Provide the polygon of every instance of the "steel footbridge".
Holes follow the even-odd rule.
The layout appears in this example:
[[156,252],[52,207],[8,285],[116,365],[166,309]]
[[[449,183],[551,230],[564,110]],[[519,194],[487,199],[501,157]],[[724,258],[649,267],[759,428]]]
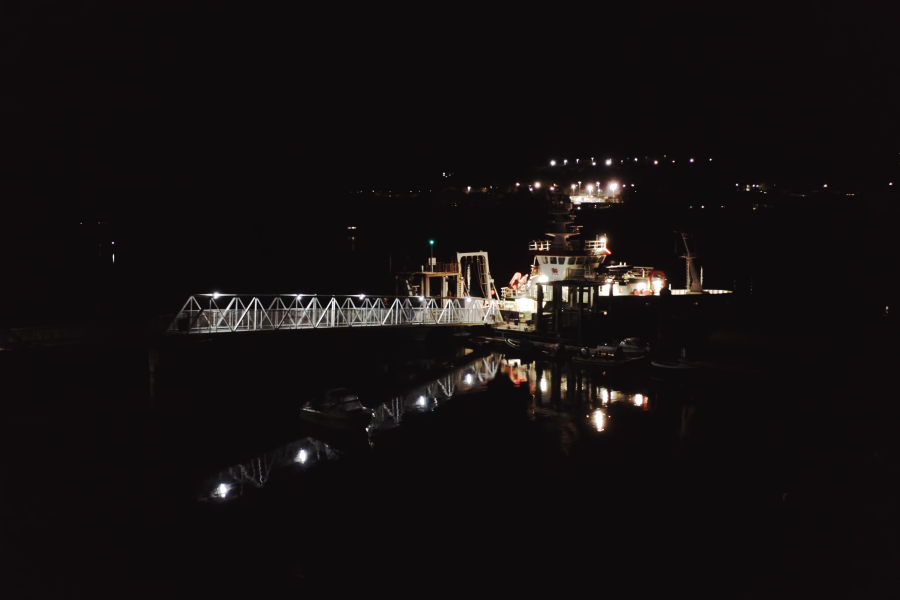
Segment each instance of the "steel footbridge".
[[245,295],[216,293],[191,296],[176,315],[169,318],[165,333],[203,334],[236,332],[367,327],[440,326],[481,325],[503,322],[498,302],[475,297],[453,298],[414,296],[389,297],[360,295],[356,296],[280,295]]

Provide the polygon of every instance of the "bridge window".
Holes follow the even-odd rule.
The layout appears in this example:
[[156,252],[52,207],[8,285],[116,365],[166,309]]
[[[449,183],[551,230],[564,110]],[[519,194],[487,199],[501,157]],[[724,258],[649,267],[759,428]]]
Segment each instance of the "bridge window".
[[542,256],[540,257],[544,265],[548,263],[548,257],[546,256]]
[[569,257],[568,259],[568,263],[569,265],[573,265],[576,264],[576,257]]
[[552,256],[551,258],[550,256],[550,264],[557,264],[557,258],[556,256]]
[[583,265],[585,262],[585,257],[578,257],[576,263],[578,265]]

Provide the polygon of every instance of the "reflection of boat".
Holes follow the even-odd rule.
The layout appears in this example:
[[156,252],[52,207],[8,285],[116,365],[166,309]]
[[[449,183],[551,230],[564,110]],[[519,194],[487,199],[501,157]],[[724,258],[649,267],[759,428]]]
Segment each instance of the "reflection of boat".
[[356,394],[345,388],[336,388],[326,392],[324,399],[319,401],[313,400],[301,409],[300,416],[302,420],[320,426],[347,429],[360,428],[364,427],[371,421],[372,411],[364,407]]

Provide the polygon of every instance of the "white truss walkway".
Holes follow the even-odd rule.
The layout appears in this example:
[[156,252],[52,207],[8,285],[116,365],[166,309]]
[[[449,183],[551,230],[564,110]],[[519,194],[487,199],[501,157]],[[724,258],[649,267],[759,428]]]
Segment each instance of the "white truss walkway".
[[363,327],[376,327],[430,325],[477,325],[502,322],[502,317],[497,303],[478,298],[327,296],[305,295],[248,296],[217,294],[190,297],[168,326],[167,332],[198,333]]

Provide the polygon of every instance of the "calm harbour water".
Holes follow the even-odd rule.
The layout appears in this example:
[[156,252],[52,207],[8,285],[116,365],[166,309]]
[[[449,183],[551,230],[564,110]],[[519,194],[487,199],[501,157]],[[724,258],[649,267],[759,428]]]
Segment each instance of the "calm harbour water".
[[[366,427],[366,443],[361,443],[362,433],[331,433],[332,443],[306,436],[230,467],[202,481],[199,495],[200,499],[233,500],[245,492],[262,489],[270,478],[284,472],[291,476],[299,476],[306,470],[324,461],[337,460],[344,454],[365,453],[376,447],[380,436],[413,417],[438,410],[460,396],[464,397],[486,392],[488,383],[498,377],[507,378],[518,388],[533,399],[525,409],[530,421],[562,423],[603,433],[610,421],[610,413],[625,410],[647,412],[651,410],[650,379],[647,372],[630,373],[624,377],[610,378],[606,372],[569,363],[562,363],[507,356],[503,353],[493,352],[486,356],[474,358],[466,364],[376,406],[368,402],[373,412],[372,422]],[[478,408],[476,404],[467,419],[479,420]],[[361,390],[363,403],[367,400],[365,390]]]
[[[179,399],[203,407],[192,412],[177,405],[147,413],[127,392],[124,358],[110,367],[111,381],[99,387],[82,363],[59,362],[56,378],[42,378],[38,367],[6,371],[19,402],[5,405],[3,447],[9,464],[0,494],[3,562],[9,597],[61,597],[86,590],[96,597],[159,597],[175,589],[221,597],[391,589],[440,596],[453,586],[529,591],[536,585],[577,589],[601,579],[605,589],[641,594],[680,587],[716,589],[727,595],[754,595],[783,580],[788,590],[825,589],[837,581],[854,589],[881,589],[893,554],[877,552],[897,534],[897,522],[885,517],[895,492],[890,483],[893,430],[877,386],[823,372],[707,375],[671,379],[648,368],[615,375],[565,362],[537,361],[496,352],[480,356],[413,344],[401,359],[369,356],[363,361],[325,358],[283,359],[293,367],[276,373],[266,361],[248,379],[264,374],[283,399],[249,395],[237,374],[205,398],[195,396],[212,372],[205,366],[191,371],[199,384],[186,386]],[[301,405],[343,374],[375,414],[369,429],[338,434],[309,427],[293,417]],[[376,373],[389,373],[396,393],[386,395]],[[228,388],[237,390],[226,408]]]

